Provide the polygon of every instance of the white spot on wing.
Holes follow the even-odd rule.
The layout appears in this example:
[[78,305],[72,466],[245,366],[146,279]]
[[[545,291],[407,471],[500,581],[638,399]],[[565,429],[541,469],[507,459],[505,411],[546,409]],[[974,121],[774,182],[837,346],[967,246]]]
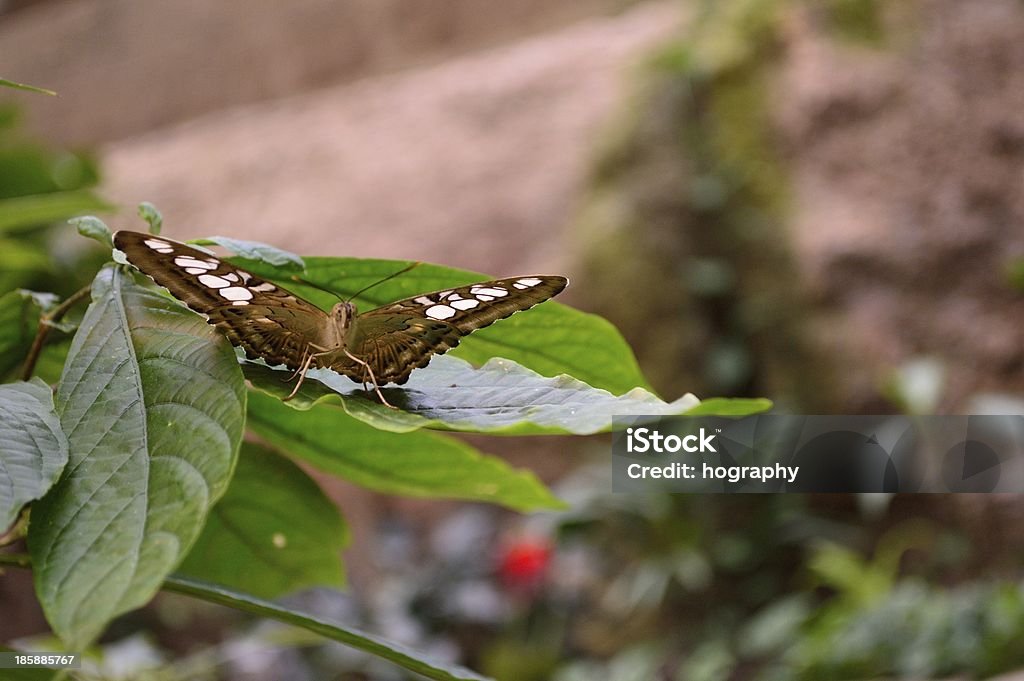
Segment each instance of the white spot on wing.
[[531,287],[536,286],[542,283],[542,280],[537,278],[523,278],[517,280],[517,284],[521,284],[527,287]]
[[228,287],[230,282],[223,278],[218,276],[207,274],[201,274],[198,278],[201,283],[210,288],[217,289]]
[[248,288],[237,286],[224,288],[219,291],[219,292],[222,297],[233,302],[238,302],[251,300],[253,298],[253,294]]
[[448,319],[456,315],[456,311],[454,308],[447,305],[435,305],[426,309],[425,314],[432,319],[443,320]]
[[239,278],[237,274],[233,272],[232,272],[224,275],[223,275],[225,279],[226,279],[233,282],[238,282]]
[[200,268],[206,271],[212,270],[217,268],[218,264],[216,261],[201,261],[189,255],[182,255],[176,257],[174,260],[175,264],[183,268]]
[[161,240],[155,239],[145,239],[144,242],[145,245],[154,250],[160,250],[164,249],[171,248],[170,244]]
[[484,295],[494,297],[503,297],[508,294],[508,290],[494,287],[472,287],[470,292],[477,297]]
[[494,297],[486,295],[480,295],[475,296],[481,301],[488,302],[495,300],[494,299]]
[[422,305],[431,305],[435,302],[430,298],[426,296],[421,296],[414,299],[414,303],[415,302]]
[[271,292],[276,290],[277,288],[275,285],[268,282],[264,282],[260,284],[252,287],[251,286],[251,290],[257,292]]
[[476,300],[470,299],[461,299],[450,302],[450,306],[455,308],[459,310],[468,310],[475,307],[480,303]]
[[184,270],[189,274],[196,275],[200,275],[205,273],[209,270],[199,267],[188,267]]

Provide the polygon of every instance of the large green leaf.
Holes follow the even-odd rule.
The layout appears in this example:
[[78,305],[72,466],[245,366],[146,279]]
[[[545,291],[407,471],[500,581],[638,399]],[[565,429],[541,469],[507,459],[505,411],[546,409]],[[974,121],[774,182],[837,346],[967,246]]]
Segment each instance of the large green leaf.
[[91,192],[83,190],[55,192],[10,198],[0,200],[0,232],[7,232],[57,221],[82,213],[111,210],[111,205],[98,198]]
[[765,398],[710,398],[684,413],[688,416],[714,416],[741,417],[768,411],[773,407],[772,401]]
[[304,411],[289,408],[277,398],[254,392],[249,397],[249,425],[256,433],[281,450],[305,460],[320,469],[366,487],[384,492],[427,497],[445,497],[477,500],[500,504],[521,511],[557,508],[563,506],[529,471],[512,469],[504,461],[484,455],[466,443],[444,435],[424,431],[397,433],[381,430],[353,418],[339,408],[323,405]]
[[461,666],[434,662],[400,644],[312,615],[280,605],[187,577],[171,576],[164,585],[167,590],[192,596],[264,617],[270,618],[299,627],[387,660],[435,681],[491,681]]
[[20,382],[0,386],[0,533],[12,523],[22,505],[42,497],[56,481],[68,459],[68,443],[54,408],[52,392],[46,384],[37,379],[31,382]]
[[146,603],[182,559],[198,535],[210,507],[227,488],[244,427],[245,388],[230,346],[214,329],[179,304],[137,284],[124,268],[109,266],[100,271],[93,284],[92,301],[74,339],[58,389],[56,405],[70,446],[69,464],[60,482],[34,507],[29,535],[37,593],[51,626],[74,650],[94,639],[112,617]]
[[[568,307],[552,301],[500,321],[465,338],[453,354],[476,364],[481,364],[494,357],[505,357],[546,376],[568,374],[598,388],[621,394],[637,386],[648,387],[629,346],[612,324],[603,318]],[[408,266],[406,261],[316,257],[306,257],[302,278],[344,296],[349,296]],[[422,264],[408,272],[371,288],[356,299],[359,309],[365,311],[403,298],[488,279],[485,275],[437,265]],[[238,264],[264,277],[270,278],[323,307],[329,308],[336,301],[327,293],[298,283],[290,278],[291,273],[257,261],[238,259]]]
[[[414,372],[405,386],[383,389],[384,396],[401,410],[387,408],[350,379],[328,370],[311,370],[297,396],[286,404],[295,409],[306,409],[317,403],[340,404],[349,414],[378,428],[398,432],[405,432],[425,427],[500,434],[590,434],[611,429],[614,415],[681,415],[700,403],[692,394],[668,404],[640,387],[619,396],[590,386],[570,376],[545,377],[509,360],[492,359],[478,369],[455,356],[434,357],[429,366]],[[246,378],[259,390],[281,397],[291,391],[291,385],[283,380],[292,372],[271,369],[261,364],[245,363]]]
[[236,470],[226,494],[214,507],[198,540],[179,569],[180,573],[247,592],[258,597],[273,598],[304,587],[321,585],[340,586],[344,583],[340,554],[348,540],[347,530],[336,508],[310,477],[292,462],[262,447],[248,443],[243,446]]

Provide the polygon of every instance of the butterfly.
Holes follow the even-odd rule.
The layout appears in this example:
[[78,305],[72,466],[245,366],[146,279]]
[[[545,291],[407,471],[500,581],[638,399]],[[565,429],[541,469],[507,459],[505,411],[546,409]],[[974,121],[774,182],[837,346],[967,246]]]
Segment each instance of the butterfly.
[[263,359],[268,365],[287,365],[299,379],[287,400],[296,395],[309,368],[328,368],[373,388],[382,403],[390,407],[379,386],[405,383],[413,370],[426,366],[434,354],[442,354],[457,345],[467,334],[542,302],[560,293],[568,283],[565,277],[535,275],[494,280],[423,294],[395,302],[360,314],[349,300],[337,303],[329,313],[292,292],[203,251],[165,237],[129,231],[117,231],[113,236],[114,246],[123,253],[129,263],[224,333],[232,344],[243,349],[249,359]]

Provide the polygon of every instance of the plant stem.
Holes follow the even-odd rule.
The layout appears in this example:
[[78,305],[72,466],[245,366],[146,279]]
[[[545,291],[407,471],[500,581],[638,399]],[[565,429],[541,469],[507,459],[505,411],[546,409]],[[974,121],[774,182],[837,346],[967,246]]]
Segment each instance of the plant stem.
[[6,553],[0,552],[0,565],[5,565],[14,567],[25,568],[27,569],[31,567],[31,559],[28,553]]
[[28,520],[28,508],[22,510],[14,524],[4,533],[0,533],[0,547],[12,544],[22,538],[26,535]]
[[[491,681],[457,665],[439,665],[422,658],[416,653],[400,645],[357,630],[343,626],[327,619],[293,610],[285,606],[214,584],[180,575],[167,576],[161,590],[182,594],[295,626],[384,659],[431,679],[438,681]],[[0,566],[6,565],[27,569],[31,569],[31,557],[24,553],[0,553]]]
[[26,381],[32,377],[37,362],[42,350],[43,346],[53,324],[60,321],[67,312],[90,293],[91,287],[87,285],[70,296],[50,312],[40,317],[38,329],[25,363],[21,378]]

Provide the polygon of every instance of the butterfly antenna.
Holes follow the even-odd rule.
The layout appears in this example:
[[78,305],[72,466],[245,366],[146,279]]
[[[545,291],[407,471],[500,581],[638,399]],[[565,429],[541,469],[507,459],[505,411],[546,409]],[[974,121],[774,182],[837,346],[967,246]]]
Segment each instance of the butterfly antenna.
[[291,279],[296,282],[309,287],[314,288],[334,296],[340,300],[343,300],[342,296],[332,290],[313,282],[304,279],[296,275],[292,275]]
[[368,290],[385,282],[401,275],[413,269],[421,264],[421,262],[417,261],[396,272],[365,287],[349,297],[345,302],[349,302]]

